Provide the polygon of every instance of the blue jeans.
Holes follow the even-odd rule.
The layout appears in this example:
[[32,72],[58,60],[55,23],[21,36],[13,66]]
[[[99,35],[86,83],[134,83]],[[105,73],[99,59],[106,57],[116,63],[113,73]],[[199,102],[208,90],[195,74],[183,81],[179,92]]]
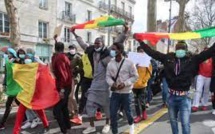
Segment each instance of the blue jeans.
[[133,116],[131,110],[132,93],[124,94],[115,93],[113,92],[111,97],[110,104],[110,114],[111,124],[112,132],[113,134],[117,134],[118,132],[117,115],[118,109],[119,111],[120,106],[122,106],[124,111],[125,111],[125,115],[126,114],[129,125],[132,125],[133,123]]
[[162,80],[162,99],[164,104],[167,104],[168,98],[169,97],[168,86],[166,79],[166,78],[163,77]]
[[179,133],[178,128],[178,114],[179,116],[181,121],[182,129],[182,133],[185,134],[190,134],[190,123],[191,105],[191,99],[187,96],[180,96],[170,95],[168,103],[168,111],[171,125],[172,131],[173,134],[177,134]]
[[147,101],[146,99],[147,103],[150,103],[152,99],[152,93],[153,95],[152,91],[151,86],[153,82],[155,79],[154,75],[153,77],[149,79],[147,89]]

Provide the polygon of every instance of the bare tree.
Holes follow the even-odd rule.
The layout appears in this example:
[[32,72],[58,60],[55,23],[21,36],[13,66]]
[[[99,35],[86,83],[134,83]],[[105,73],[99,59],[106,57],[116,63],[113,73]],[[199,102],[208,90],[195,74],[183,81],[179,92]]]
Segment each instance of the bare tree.
[[183,32],[185,29],[185,10],[186,4],[190,1],[188,0],[176,0],[176,1],[179,5],[179,10],[178,25],[176,27],[176,32]]
[[[215,25],[215,0],[197,0],[196,3],[195,10],[192,12],[190,14],[189,24],[192,29],[195,30],[205,28],[211,27]],[[214,39],[215,38],[204,38],[206,39],[196,40],[196,41],[202,48],[199,49],[202,49],[204,47],[210,45]]]
[[10,25],[10,42],[12,43],[12,47],[18,47],[18,46],[20,42],[20,35],[18,25],[17,9],[14,5],[14,0],[3,0],[5,1],[5,5],[9,19]]

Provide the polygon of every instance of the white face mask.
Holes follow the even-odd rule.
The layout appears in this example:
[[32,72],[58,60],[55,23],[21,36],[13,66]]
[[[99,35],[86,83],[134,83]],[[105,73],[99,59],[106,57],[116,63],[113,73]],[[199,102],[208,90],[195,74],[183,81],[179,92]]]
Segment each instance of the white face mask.
[[100,48],[95,48],[96,53],[97,52],[101,51],[102,47],[98,47]]
[[71,49],[70,52],[70,54],[74,55],[75,53],[76,55],[76,50],[75,49]]
[[24,62],[25,64],[29,64],[33,62],[32,61],[31,59],[25,59]]

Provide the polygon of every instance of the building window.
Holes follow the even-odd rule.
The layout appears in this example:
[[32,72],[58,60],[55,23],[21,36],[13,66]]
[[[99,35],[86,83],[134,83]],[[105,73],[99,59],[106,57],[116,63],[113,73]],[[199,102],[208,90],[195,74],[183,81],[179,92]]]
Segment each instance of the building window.
[[117,0],[115,0],[114,3],[115,6],[117,6]]
[[64,42],[70,42],[70,37],[71,39],[70,34],[70,29],[65,27],[64,30]]
[[50,59],[52,52],[52,46],[51,46],[47,44],[37,44],[36,47],[36,55],[39,56],[40,59],[44,62],[49,62],[50,60]]
[[87,32],[87,42],[90,43],[91,43],[91,35],[92,37],[91,32]]
[[87,21],[90,21],[92,18],[92,11],[88,10],[87,11]]
[[125,3],[123,2],[121,2],[121,7],[124,12],[125,9]]
[[9,33],[10,31],[9,22],[8,15],[3,13],[0,13],[0,33]]
[[44,9],[48,9],[48,0],[39,0],[39,8]]
[[70,16],[72,11],[72,4],[67,2],[65,2],[65,11],[67,16]]
[[48,23],[43,22],[39,22],[38,24],[39,30],[39,37],[42,38],[48,38]]
[[129,6],[129,13],[132,14],[132,8],[133,7]]

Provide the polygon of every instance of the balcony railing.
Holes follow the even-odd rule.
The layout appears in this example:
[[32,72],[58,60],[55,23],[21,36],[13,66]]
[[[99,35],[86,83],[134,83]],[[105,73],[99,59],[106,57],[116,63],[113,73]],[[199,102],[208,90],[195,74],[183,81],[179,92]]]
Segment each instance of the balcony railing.
[[134,4],[136,4],[136,0],[128,0]]
[[[111,9],[111,14],[114,14],[118,16],[127,20],[134,21],[134,15],[133,14],[128,12],[121,8],[117,7],[117,6],[112,4],[110,7],[111,8],[110,11]],[[99,8],[104,10],[108,11],[109,5],[104,2],[105,1],[100,1],[99,4]]]
[[62,11],[61,14],[60,19],[62,19],[62,20],[67,22],[76,23],[76,15],[66,11]]
[[99,4],[99,8],[104,10],[108,10],[109,7],[108,4],[107,5],[104,1],[100,1]]
[[123,9],[118,7],[115,5],[111,5],[111,13],[114,14],[119,15],[121,17],[126,19],[127,20],[134,21],[134,15],[133,14],[128,12]]

